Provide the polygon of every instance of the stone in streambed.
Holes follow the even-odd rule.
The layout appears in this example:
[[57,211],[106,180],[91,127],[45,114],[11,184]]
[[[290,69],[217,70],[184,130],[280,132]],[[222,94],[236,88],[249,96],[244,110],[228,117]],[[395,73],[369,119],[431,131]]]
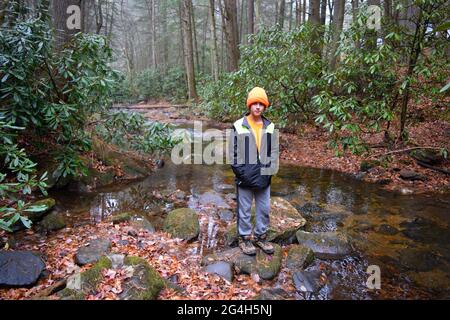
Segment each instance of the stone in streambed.
[[267,280],[271,280],[279,273],[281,266],[282,254],[282,250],[280,246],[274,243],[275,252],[270,255],[266,254],[258,248],[256,256],[251,256],[243,254],[240,248],[233,248],[220,252],[218,252],[205,256],[202,261],[202,265],[209,265],[219,261],[229,262],[233,264],[240,274],[258,274],[261,279]]
[[339,259],[351,253],[351,247],[347,238],[344,234],[336,232],[324,232],[312,233],[299,230],[296,234],[297,239],[299,243],[306,247],[310,248],[314,253],[316,257],[323,259]]
[[198,219],[197,214],[194,210],[187,208],[181,208],[172,211],[168,214],[164,221],[163,226],[163,230],[168,233],[175,238],[180,238],[184,240],[190,241],[198,237],[200,230],[199,220]]
[[99,258],[106,254],[110,251],[111,245],[111,241],[107,239],[97,239],[91,241],[88,246],[83,247],[79,248],[76,254],[75,261],[78,265],[83,265],[87,264],[94,263],[99,260]]
[[119,297],[122,300],[152,300],[156,299],[159,293],[166,285],[164,280],[159,273],[142,258],[134,256],[127,256],[124,260],[124,265],[131,276],[125,280],[122,286],[123,290]]
[[288,253],[286,265],[289,269],[294,270],[302,270],[308,267],[312,263],[314,259],[314,255],[313,251],[309,248],[302,245],[295,245],[290,248]]
[[81,300],[85,299],[90,292],[95,291],[98,284],[102,281],[103,277],[102,272],[103,270],[112,268],[112,263],[110,259],[106,256],[102,256],[91,268],[83,272],[74,274],[68,278],[66,288],[56,294],[63,300]]
[[[277,197],[272,197],[271,200],[270,224],[267,236],[268,241],[280,244],[292,244],[295,240],[295,232],[305,225],[306,221],[298,211],[285,199]],[[227,245],[232,246],[237,245],[238,239],[236,223],[232,223],[225,233],[225,241]],[[253,207],[252,212],[252,223],[254,223],[255,216],[255,211]]]
[[13,287],[25,287],[33,285],[38,279],[45,268],[45,264],[39,256],[32,252],[28,251],[0,251],[0,286]]
[[234,272],[233,274],[233,266],[232,264],[227,262],[220,261],[215,263],[208,265],[205,267],[205,271],[209,273],[213,273],[218,275],[223,278],[229,282],[233,281]]
[[131,214],[127,212],[122,212],[124,213],[116,214],[113,215],[107,219],[108,222],[112,222],[114,224],[120,224],[120,223],[129,221],[131,218]]
[[66,227],[66,223],[64,217],[61,213],[55,212],[53,212],[44,217],[44,218],[39,224],[42,229],[46,231],[54,231],[62,229]]
[[316,270],[311,271],[302,271],[294,272],[293,277],[293,281],[297,291],[304,292],[313,293],[317,293],[325,284],[321,277],[323,272]]

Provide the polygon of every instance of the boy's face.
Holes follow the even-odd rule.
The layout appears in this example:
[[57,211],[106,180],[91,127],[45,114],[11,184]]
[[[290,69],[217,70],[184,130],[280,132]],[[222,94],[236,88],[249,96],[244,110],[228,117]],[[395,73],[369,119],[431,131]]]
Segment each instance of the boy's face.
[[262,104],[258,102],[259,103],[255,103],[250,106],[250,110],[251,114],[255,117],[257,117],[261,116],[265,109],[265,106]]

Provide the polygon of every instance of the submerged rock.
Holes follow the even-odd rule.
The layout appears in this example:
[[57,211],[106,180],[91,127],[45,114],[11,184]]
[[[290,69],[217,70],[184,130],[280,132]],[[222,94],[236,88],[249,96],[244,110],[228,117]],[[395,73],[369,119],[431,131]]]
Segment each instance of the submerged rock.
[[309,248],[302,245],[295,245],[290,248],[287,258],[286,266],[292,270],[302,270],[306,268],[313,262],[314,258],[314,252]]
[[232,263],[240,274],[258,274],[261,279],[270,280],[274,278],[280,271],[282,258],[282,250],[280,246],[276,244],[274,244],[275,253],[271,255],[266,254],[258,248],[256,256],[251,256],[243,254],[240,248],[233,248],[205,256],[202,261],[202,264],[209,265],[219,261],[222,261]]
[[410,239],[424,243],[436,243],[446,245],[450,242],[450,234],[447,229],[438,225],[433,221],[429,219],[419,217],[409,221],[401,222],[400,227],[404,228],[401,232],[403,235]]
[[36,255],[36,253],[28,251],[0,251],[0,286],[13,287],[25,287],[33,285],[38,279],[45,268],[45,264],[40,257]]
[[190,241],[198,237],[200,230],[199,220],[198,219],[197,214],[194,210],[187,208],[182,208],[171,211],[164,220],[163,229],[164,231],[169,233],[172,237],[176,238],[180,238],[185,240]]
[[107,239],[97,239],[91,241],[88,246],[79,248],[76,254],[75,258],[75,262],[79,265],[83,265],[93,263],[99,260],[99,258],[106,254],[110,251],[111,245],[111,241]]
[[142,258],[134,256],[127,256],[124,261],[124,265],[130,276],[129,278],[125,280],[122,286],[123,290],[119,297],[121,300],[152,300],[156,299],[159,293],[165,286],[165,281],[156,270],[147,263],[147,261]]
[[229,282],[232,282],[234,274],[233,269],[233,265],[230,263],[222,261],[220,261],[206,266],[205,269],[206,272],[216,274],[223,278]]
[[228,210],[220,210],[219,212],[219,216],[220,220],[228,222],[232,221],[234,218],[234,213],[232,211]]
[[284,290],[281,288],[272,288],[270,289],[264,289],[260,291],[259,295],[254,298],[256,300],[286,300],[290,298],[288,293]]
[[215,192],[208,192],[201,194],[199,197],[198,202],[200,206],[209,206],[213,205],[217,208],[224,209],[230,209],[230,206],[221,195]]
[[400,231],[394,227],[391,226],[387,224],[381,224],[377,230],[377,232],[382,234],[389,235],[394,235],[398,233]]
[[[271,200],[270,225],[267,235],[268,241],[280,244],[292,244],[295,240],[295,232],[301,228],[306,224],[306,220],[302,216],[287,200],[277,197],[272,197]],[[226,230],[225,236],[226,244],[230,246],[237,245],[238,239],[236,222],[234,223]],[[255,216],[255,210],[253,207],[252,212],[252,223],[254,223]]]
[[444,264],[440,257],[433,253],[428,250],[422,249],[415,249],[410,248],[402,250],[398,253],[399,264],[406,270],[413,270],[419,272],[424,272],[429,271],[437,267],[441,264]]
[[312,233],[299,230],[296,234],[297,239],[299,243],[306,247],[310,248],[314,253],[316,257],[323,259],[339,259],[351,253],[351,247],[347,238],[345,235],[337,232],[324,232]]
[[326,283],[323,279],[321,271],[315,270],[313,271],[302,271],[294,272],[293,277],[293,281],[297,291],[303,292],[314,293],[318,293],[319,291]]

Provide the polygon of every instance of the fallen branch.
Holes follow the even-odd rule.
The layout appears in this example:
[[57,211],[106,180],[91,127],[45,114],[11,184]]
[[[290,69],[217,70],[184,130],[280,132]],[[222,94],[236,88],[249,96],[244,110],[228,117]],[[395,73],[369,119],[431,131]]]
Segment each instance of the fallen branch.
[[384,156],[397,153],[401,153],[414,150],[421,149],[428,149],[437,150],[441,150],[441,148],[437,147],[413,147],[409,148],[398,150],[391,151],[386,153],[378,154],[373,155],[368,158]]
[[65,278],[63,279],[58,281],[52,285],[47,288],[43,290],[39,293],[32,298],[40,298],[47,297],[55,293],[64,289],[67,283],[67,278]]
[[433,170],[436,171],[449,175],[450,175],[450,171],[449,171],[445,169],[433,166],[430,165],[416,159],[416,161],[419,165]]

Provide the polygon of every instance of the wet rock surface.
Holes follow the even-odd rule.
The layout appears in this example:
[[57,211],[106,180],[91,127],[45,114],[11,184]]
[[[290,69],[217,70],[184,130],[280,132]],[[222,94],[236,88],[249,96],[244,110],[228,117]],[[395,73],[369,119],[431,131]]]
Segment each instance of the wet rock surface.
[[299,230],[296,234],[297,239],[299,244],[309,248],[313,251],[316,257],[323,259],[337,259],[342,258],[351,253],[352,249],[347,238],[345,234],[341,233],[333,232],[324,232],[312,233]]

